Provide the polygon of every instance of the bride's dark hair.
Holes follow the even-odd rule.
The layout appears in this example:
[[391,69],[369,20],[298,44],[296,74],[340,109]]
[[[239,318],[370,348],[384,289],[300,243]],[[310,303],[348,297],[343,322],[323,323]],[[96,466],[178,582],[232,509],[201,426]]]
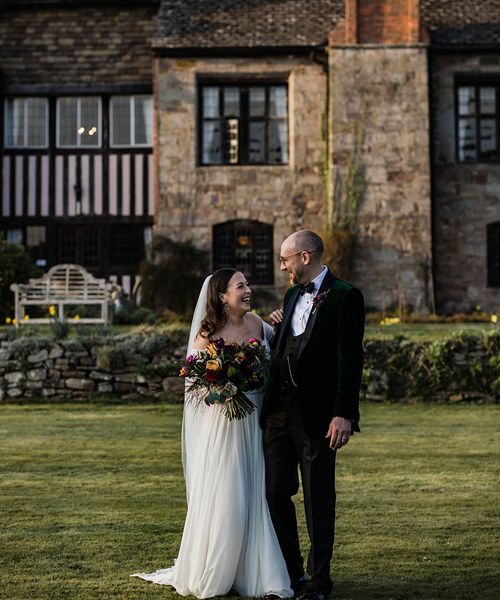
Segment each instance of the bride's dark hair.
[[210,338],[215,332],[223,327],[226,321],[226,316],[223,303],[220,298],[220,294],[225,293],[227,289],[230,280],[238,270],[231,268],[218,269],[213,273],[208,284],[206,314],[201,324],[199,335],[205,338]]

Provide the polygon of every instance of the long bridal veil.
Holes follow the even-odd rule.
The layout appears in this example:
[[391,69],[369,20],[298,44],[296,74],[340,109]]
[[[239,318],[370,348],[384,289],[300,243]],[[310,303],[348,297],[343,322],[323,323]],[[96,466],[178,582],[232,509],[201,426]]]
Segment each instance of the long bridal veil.
[[[181,435],[181,444],[182,460],[186,489],[186,496],[189,504],[189,498],[192,480],[192,469],[190,463],[190,458],[196,454],[195,446],[199,438],[200,415],[199,412],[203,410],[204,406],[197,406],[195,402],[189,402],[189,395],[193,393],[188,391],[189,382],[186,382],[183,417]],[[193,348],[194,342],[200,330],[202,322],[206,314],[207,301],[208,297],[208,286],[211,278],[211,274],[203,282],[194,311],[192,320],[187,349],[187,357],[194,352]]]
[[195,339],[200,330],[202,321],[206,313],[208,294],[208,288],[209,282],[212,276],[210,274],[204,281],[201,288],[196,305],[193,315],[190,332],[187,350],[188,355],[191,353]]

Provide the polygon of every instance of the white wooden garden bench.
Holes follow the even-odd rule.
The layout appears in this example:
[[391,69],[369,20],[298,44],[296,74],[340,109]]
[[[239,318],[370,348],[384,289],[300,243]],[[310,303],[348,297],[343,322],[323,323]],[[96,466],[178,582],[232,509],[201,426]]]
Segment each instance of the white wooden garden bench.
[[[52,322],[54,318],[65,320],[64,310],[66,306],[71,305],[85,306],[94,305],[100,306],[100,316],[73,318],[66,319],[70,323],[108,324],[109,320],[109,305],[112,300],[111,292],[121,289],[116,285],[94,277],[81,266],[74,264],[60,264],[53,267],[39,279],[30,279],[28,284],[13,284],[9,287],[15,294],[15,310],[16,326],[30,324],[46,324]],[[47,306],[47,317],[24,318],[27,306]],[[50,305],[55,308],[55,315],[51,316],[49,312]]]

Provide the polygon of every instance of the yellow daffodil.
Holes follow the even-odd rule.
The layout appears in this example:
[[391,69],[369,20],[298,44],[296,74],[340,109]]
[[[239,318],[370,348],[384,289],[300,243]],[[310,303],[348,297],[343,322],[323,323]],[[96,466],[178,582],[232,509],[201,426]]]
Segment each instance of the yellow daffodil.
[[384,326],[386,325],[390,325],[399,324],[400,322],[400,318],[398,317],[385,317],[381,322],[380,320],[380,325]]
[[80,316],[78,314],[74,316],[74,320],[76,320],[76,321],[80,320]]
[[49,313],[52,317],[56,315],[56,310],[55,306],[51,305],[49,308]]
[[17,322],[17,319],[15,318],[13,319],[12,320],[12,324],[14,324],[14,326]]
[[30,318],[28,314],[26,314],[23,316],[23,320],[28,321]]
[[498,316],[495,314],[494,313],[491,317],[491,321],[493,324],[497,324],[498,320]]
[[10,324],[12,323],[12,319],[10,317],[6,317],[5,322],[6,324]]

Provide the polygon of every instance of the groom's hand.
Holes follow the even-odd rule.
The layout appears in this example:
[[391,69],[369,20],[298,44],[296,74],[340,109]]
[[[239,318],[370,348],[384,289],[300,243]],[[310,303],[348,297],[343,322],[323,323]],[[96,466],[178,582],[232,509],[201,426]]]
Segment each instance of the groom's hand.
[[274,328],[278,327],[282,322],[283,320],[283,311],[280,309],[276,309],[276,310],[272,312],[269,316],[270,319]]
[[352,425],[351,420],[337,416],[332,419],[329,425],[328,431],[325,437],[328,438],[330,448],[336,450],[347,444],[350,438]]

